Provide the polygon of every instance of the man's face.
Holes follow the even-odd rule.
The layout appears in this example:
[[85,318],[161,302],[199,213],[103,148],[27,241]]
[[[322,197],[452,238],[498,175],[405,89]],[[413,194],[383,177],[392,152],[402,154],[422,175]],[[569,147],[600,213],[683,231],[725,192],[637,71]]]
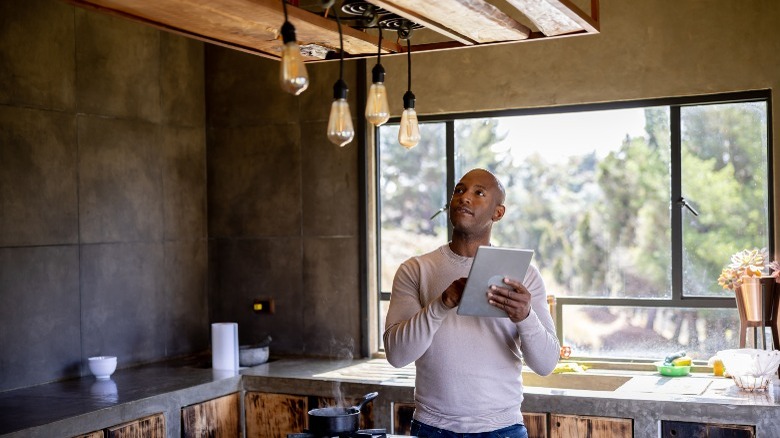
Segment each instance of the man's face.
[[463,176],[454,189],[449,208],[450,220],[455,230],[472,234],[489,231],[493,223],[502,217],[504,211],[502,195],[494,176],[488,172],[477,169],[469,172]]

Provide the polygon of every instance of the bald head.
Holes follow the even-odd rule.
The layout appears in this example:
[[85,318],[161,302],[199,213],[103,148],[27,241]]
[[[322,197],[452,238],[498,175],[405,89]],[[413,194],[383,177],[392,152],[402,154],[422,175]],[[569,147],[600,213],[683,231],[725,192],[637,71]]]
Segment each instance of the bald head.
[[[505,208],[503,204],[505,197],[505,191],[503,186],[494,174],[485,169],[473,169],[463,175],[454,188],[449,205],[449,218],[453,228],[453,237],[452,244],[458,247],[463,244],[489,244],[492,225],[504,216]],[[472,250],[476,251],[475,247],[465,252],[459,252],[459,254],[470,254]]]
[[489,189],[494,188],[497,190],[496,197],[498,204],[503,204],[505,200],[506,193],[503,185],[499,179],[491,172],[489,170],[481,168],[476,168],[467,172],[461,179],[461,181],[468,176],[473,175],[479,175],[481,180],[486,181],[488,180],[492,182],[488,187]]

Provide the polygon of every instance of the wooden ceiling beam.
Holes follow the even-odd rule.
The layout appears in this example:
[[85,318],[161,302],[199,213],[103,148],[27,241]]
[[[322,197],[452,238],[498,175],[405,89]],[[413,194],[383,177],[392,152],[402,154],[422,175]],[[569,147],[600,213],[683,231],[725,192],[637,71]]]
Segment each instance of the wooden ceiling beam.
[[[526,40],[595,33],[599,33],[599,0],[591,0],[590,16],[582,11],[570,0],[505,0],[529,18],[542,32],[533,31],[503,12],[487,0],[367,0],[368,2],[441,34],[450,40],[437,43],[412,45],[415,52],[460,48],[486,44],[503,44]],[[140,22],[160,29],[210,43],[278,60],[281,53],[280,27],[285,19],[281,0],[62,0],[73,5]],[[288,19],[296,27],[296,35],[306,62],[338,59],[339,41],[338,25],[332,17],[328,17],[288,4]],[[376,56],[378,35],[343,24],[345,58]],[[392,38],[383,38],[382,43],[383,54],[404,53],[407,49]]]
[[546,0],[546,1],[576,22],[588,33],[600,33],[599,14],[599,0],[590,0],[591,4],[591,10],[590,15],[583,11],[575,4],[570,0]]
[[[250,48],[277,58],[281,55],[280,29],[284,19],[282,3],[278,0],[65,0],[75,5],[99,10],[123,16],[207,41],[219,41],[222,45],[246,51]],[[300,45],[311,44],[338,51],[339,45],[339,34],[336,22],[288,4],[288,19],[295,26],[297,39]],[[377,52],[378,37],[344,25],[342,26],[344,49],[349,55],[371,55]],[[402,48],[394,42],[383,38],[382,45],[384,53],[398,52]]]
[[548,0],[508,0],[506,1],[524,14],[545,36],[555,36],[578,32],[584,30],[582,26],[565,14]]
[[513,19],[491,4],[483,0],[367,0],[368,2],[436,31],[448,37],[467,45],[507,41],[520,41],[528,38],[531,32],[529,28]]

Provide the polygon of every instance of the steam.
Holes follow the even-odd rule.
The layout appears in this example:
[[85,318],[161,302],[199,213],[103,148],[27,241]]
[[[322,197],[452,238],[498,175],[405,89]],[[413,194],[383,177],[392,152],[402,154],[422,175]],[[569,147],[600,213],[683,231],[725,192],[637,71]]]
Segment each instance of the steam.
[[[334,338],[331,339],[330,344],[329,355],[332,359],[335,365],[339,368],[345,367],[351,365],[354,355],[354,341],[350,336],[346,336],[341,340]],[[352,403],[348,403],[342,392],[340,382],[338,381],[334,381],[332,387],[332,393],[337,407],[350,407]]]

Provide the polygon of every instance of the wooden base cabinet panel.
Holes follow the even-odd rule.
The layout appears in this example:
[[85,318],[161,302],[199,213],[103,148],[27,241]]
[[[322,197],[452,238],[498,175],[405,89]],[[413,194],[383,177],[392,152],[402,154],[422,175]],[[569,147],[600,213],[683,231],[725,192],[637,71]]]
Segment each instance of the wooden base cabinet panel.
[[[393,402],[392,407],[393,415],[391,433],[398,435],[411,435],[411,423],[415,407],[413,403],[405,403]],[[527,430],[529,438],[548,438],[547,425],[547,413],[529,413],[523,412],[523,420]]]
[[245,397],[246,437],[284,437],[288,434],[300,432],[307,428],[308,412],[308,397],[292,395],[255,392],[247,392]]
[[240,436],[241,432],[240,421],[240,400],[238,392],[215,399],[182,408],[181,416],[182,420],[182,436],[186,438],[232,438]]
[[547,423],[547,413],[539,413],[523,412],[523,420],[527,430],[529,438],[548,438]]
[[111,438],[136,438],[140,437],[147,438],[165,438],[166,434],[164,414],[160,413],[115,426],[106,429],[106,437]]
[[633,420],[629,419],[601,417],[550,414],[550,438],[624,438],[633,436]]
[[98,430],[100,431],[96,431],[89,433],[72,437],[73,438],[104,438],[104,434],[103,430]]
[[411,424],[415,407],[414,403],[408,403],[392,402],[392,408],[393,414],[391,432],[397,435],[410,435],[411,431]]
[[710,424],[689,422],[671,421],[661,421],[661,438],[681,438],[685,437],[692,438],[755,438],[755,427],[747,425]]

